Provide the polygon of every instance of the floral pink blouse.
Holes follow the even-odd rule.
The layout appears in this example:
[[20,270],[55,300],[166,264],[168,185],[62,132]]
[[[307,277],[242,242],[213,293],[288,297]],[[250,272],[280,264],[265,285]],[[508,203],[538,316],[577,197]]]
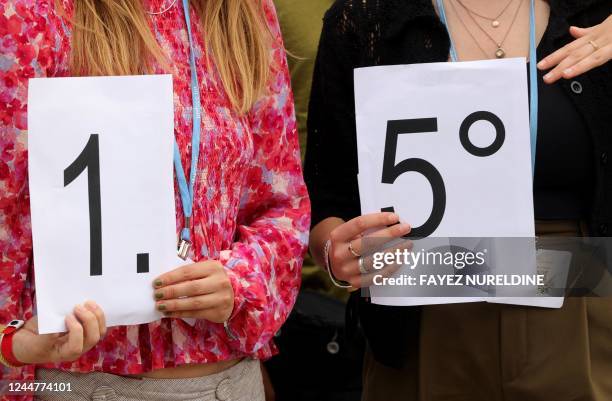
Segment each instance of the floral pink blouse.
[[[269,25],[275,37],[268,93],[259,100],[247,116],[239,116],[232,111],[215,70],[207,68],[203,34],[198,18],[191,10],[199,79],[202,95],[202,137],[193,216],[193,260],[218,259],[225,266],[235,293],[235,307],[230,327],[237,339],[229,339],[222,325],[200,320],[192,327],[181,320],[165,319],[144,325],[113,327],[96,347],[75,362],[49,366],[79,372],[99,371],[126,375],[191,363],[208,363],[242,357],[268,358],[276,352],[271,339],[285,320],[293,305],[298,291],[302,260],[307,244],[310,219],[310,204],[302,176],[293,103],[284,49],[272,0],[263,0]],[[69,76],[70,24],[54,7],[55,0],[10,0],[0,2],[0,324],[15,318],[29,319],[35,312],[27,168],[27,90],[29,77]],[[175,118],[175,134],[185,166],[189,166],[191,155],[192,110],[188,54],[189,48],[183,12],[179,2],[160,15],[149,14],[150,26],[162,48],[173,62]],[[31,379],[34,375],[34,366],[4,372],[1,379]],[[173,2],[165,0],[143,0],[150,12],[161,11]],[[177,234],[183,223],[181,204],[177,194]],[[74,0],[63,0],[69,15]],[[155,73],[167,73],[158,65]]]

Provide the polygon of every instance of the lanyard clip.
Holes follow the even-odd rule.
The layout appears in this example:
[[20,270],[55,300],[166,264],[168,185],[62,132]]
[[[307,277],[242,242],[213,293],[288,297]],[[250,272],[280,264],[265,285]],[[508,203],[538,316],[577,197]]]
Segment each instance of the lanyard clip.
[[179,257],[183,260],[187,260],[188,254],[190,250],[192,244],[191,242],[184,239],[180,239],[177,248],[177,253]]
[[178,255],[181,259],[186,260],[192,244],[191,239],[190,233],[190,229],[191,217],[185,216],[185,226],[183,229],[178,243],[177,250]]

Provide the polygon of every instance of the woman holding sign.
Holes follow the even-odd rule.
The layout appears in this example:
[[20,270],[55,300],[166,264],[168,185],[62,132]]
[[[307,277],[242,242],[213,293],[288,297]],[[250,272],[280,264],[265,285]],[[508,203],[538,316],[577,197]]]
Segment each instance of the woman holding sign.
[[[299,288],[301,262],[306,246],[310,214],[308,194],[302,178],[297,133],[284,50],[272,1],[208,0],[105,0],[11,0],[0,3],[0,117],[1,123],[0,140],[0,323],[2,350],[0,360],[5,366],[1,380],[35,380],[50,383],[70,383],[72,392],[45,392],[39,399],[79,399],[174,400],[201,399],[262,400],[264,396],[259,361],[277,352],[272,340],[291,309]],[[107,328],[104,311],[92,301],[76,306],[73,314],[66,317],[66,334],[37,335],[27,170],[27,121],[28,77],[161,74],[173,74],[179,256],[187,260],[183,266],[160,276],[151,283],[151,306],[164,313],[167,318],[148,324]]]
[[[360,255],[368,254],[361,236],[400,221],[397,215],[386,213],[361,216],[357,177],[358,171],[353,74],[354,67],[524,57],[532,59],[525,71],[531,75],[532,95],[532,126],[537,137],[534,192],[537,235],[608,236],[612,223],[610,151],[612,75],[609,61],[612,57],[612,11],[608,0],[414,0],[360,1],[338,1],[326,14],[315,73],[308,122],[309,131],[305,171],[313,206],[311,251],[338,285],[360,287],[370,284],[364,277],[371,269]],[[372,304],[354,292],[351,307],[356,308],[369,343],[364,370],[364,400],[601,400],[612,400],[612,349],[609,341],[612,334],[612,302],[607,299],[572,298],[559,310],[479,304],[414,307],[387,307]],[[409,226],[395,225],[378,234],[394,238],[410,231]]]

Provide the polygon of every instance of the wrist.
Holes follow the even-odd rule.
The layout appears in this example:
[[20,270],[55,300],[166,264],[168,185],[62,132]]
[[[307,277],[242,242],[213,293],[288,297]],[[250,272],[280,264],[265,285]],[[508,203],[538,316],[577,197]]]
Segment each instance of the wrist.
[[23,327],[24,321],[14,320],[7,326],[3,327],[0,333],[0,363],[5,366],[11,368],[23,367],[26,364],[15,355],[14,350],[14,341],[15,335],[19,333],[19,329]]
[[325,269],[328,273],[330,280],[335,286],[339,288],[348,289],[352,288],[350,284],[346,281],[341,280],[337,279],[333,272],[331,264],[330,256],[329,254],[331,250],[332,243],[330,239],[328,239],[325,244],[324,249],[324,263]]
[[12,351],[15,358],[20,362],[24,364],[32,364],[37,362],[34,359],[32,354],[34,350],[25,346],[24,341],[26,334],[24,330],[19,330],[13,334],[12,345]]
[[310,251],[316,263],[321,267],[325,267],[325,256],[324,251],[325,245],[330,236],[331,232],[336,228],[343,224],[345,220],[335,217],[329,217],[316,224],[312,229],[310,235]]

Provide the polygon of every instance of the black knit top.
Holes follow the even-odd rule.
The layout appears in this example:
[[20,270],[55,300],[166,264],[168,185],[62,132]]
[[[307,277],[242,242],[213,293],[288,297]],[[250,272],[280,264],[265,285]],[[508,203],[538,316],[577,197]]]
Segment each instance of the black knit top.
[[[449,38],[446,29],[437,16],[430,0],[338,0],[326,15],[315,69],[309,114],[305,175],[312,202],[312,225],[334,215],[347,220],[360,214],[357,178],[357,162],[353,78],[353,68],[366,66],[447,61],[449,51]],[[540,130],[535,182],[535,210],[537,218],[583,218],[590,222],[591,230],[595,235],[605,236],[612,221],[612,171],[607,159],[612,145],[612,73],[610,63],[570,81],[563,80],[549,88],[540,82]],[[573,39],[568,32],[570,24],[592,26],[604,20],[612,10],[612,0],[551,0],[551,13],[547,30],[538,48],[539,58],[547,55]]]

